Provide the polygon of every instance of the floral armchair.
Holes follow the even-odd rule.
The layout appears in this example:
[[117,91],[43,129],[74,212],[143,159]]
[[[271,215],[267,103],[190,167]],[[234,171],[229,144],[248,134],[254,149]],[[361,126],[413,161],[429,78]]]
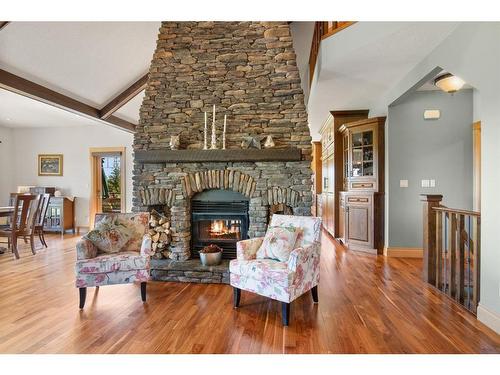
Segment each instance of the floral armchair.
[[76,244],[77,260],[75,265],[76,281],[76,287],[79,288],[80,299],[79,308],[83,309],[86,297],[86,288],[107,285],[130,283],[138,280],[141,284],[141,299],[146,302],[146,287],[150,272],[151,239],[148,233],[149,213],[119,213],[117,214],[97,214],[95,218],[96,224],[105,219],[118,220],[124,224],[128,231],[128,239],[124,246],[116,253],[103,253],[88,239],[84,237]]
[[287,262],[282,262],[272,259],[257,259],[256,255],[263,241],[263,237],[241,241],[237,243],[237,259],[230,261],[230,283],[234,291],[234,308],[239,306],[241,290],[250,291],[282,302],[282,317],[283,325],[287,326],[289,322],[290,303],[303,294],[311,290],[314,303],[318,302],[317,286],[319,282],[319,272],[321,237],[321,219],[315,217],[280,215],[274,214],[271,221],[270,226],[290,226],[302,229],[295,243],[295,248],[292,252]]

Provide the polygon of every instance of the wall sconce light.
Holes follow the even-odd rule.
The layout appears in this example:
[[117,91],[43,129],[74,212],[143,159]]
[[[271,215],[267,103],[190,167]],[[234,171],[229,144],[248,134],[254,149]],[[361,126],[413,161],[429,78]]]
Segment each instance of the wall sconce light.
[[436,120],[440,118],[440,110],[425,110],[424,113],[424,119],[427,120]]
[[465,82],[460,78],[451,74],[452,73],[447,73],[438,77],[434,80],[434,84],[443,91],[449,93],[454,93],[461,89],[464,86]]

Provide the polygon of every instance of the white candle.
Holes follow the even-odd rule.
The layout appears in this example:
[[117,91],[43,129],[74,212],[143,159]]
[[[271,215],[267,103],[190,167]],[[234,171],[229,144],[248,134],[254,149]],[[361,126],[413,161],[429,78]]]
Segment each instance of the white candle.
[[211,146],[210,148],[212,149],[216,149],[216,138],[215,121],[215,105],[214,103],[213,110],[213,114],[212,129]]
[[207,147],[207,112],[204,112],[204,148],[206,151]]
[[223,136],[223,144],[222,149],[225,150],[226,148],[226,121],[227,117],[228,116],[224,115],[224,119]]

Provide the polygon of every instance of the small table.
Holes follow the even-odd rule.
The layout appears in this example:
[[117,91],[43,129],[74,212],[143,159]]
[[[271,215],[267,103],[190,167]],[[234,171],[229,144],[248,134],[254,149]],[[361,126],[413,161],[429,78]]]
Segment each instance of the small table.
[[[14,207],[13,206],[9,206],[1,207],[0,205],[0,217],[9,217],[13,215],[14,211]],[[2,254],[4,253],[6,249],[2,247],[0,247],[0,254]]]

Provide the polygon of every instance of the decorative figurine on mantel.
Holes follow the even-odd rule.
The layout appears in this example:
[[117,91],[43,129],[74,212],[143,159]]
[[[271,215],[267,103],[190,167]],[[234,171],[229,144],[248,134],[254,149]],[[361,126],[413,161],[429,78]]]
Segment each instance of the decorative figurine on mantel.
[[247,137],[243,137],[243,142],[242,140],[241,147],[244,149],[248,149],[252,148],[261,149],[261,143],[265,136],[249,136]]
[[172,135],[170,141],[170,146],[171,150],[178,150],[180,145],[180,136],[178,135]]
[[267,148],[272,148],[276,145],[275,144],[273,140],[271,135],[268,135],[265,142],[264,143],[264,148],[269,149]]

